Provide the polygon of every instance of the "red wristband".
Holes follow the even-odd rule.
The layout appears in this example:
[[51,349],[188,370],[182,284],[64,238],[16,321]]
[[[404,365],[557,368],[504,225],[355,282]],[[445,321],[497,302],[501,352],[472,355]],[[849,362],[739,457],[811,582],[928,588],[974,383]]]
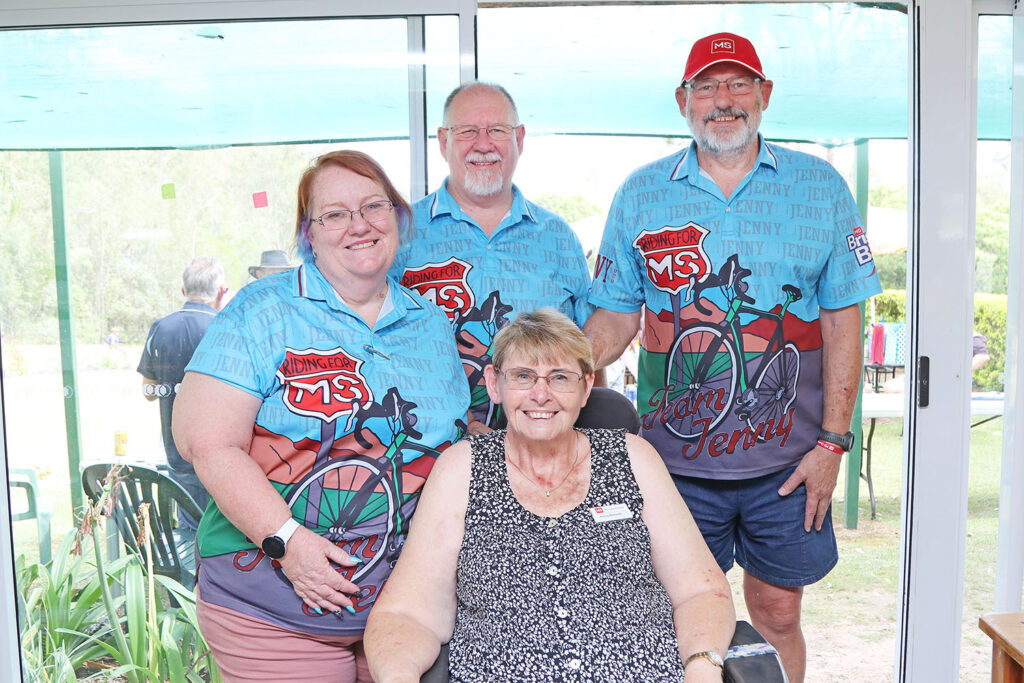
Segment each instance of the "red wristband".
[[842,455],[845,451],[843,448],[835,444],[820,439],[816,442],[818,446],[823,448],[836,454]]

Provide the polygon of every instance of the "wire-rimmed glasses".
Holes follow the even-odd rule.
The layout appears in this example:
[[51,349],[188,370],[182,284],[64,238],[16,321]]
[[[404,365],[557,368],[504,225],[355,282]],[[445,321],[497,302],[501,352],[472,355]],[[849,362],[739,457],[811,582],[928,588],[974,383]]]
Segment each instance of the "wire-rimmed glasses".
[[556,370],[545,376],[540,375],[530,368],[513,368],[501,372],[505,378],[507,384],[511,389],[526,390],[531,389],[539,379],[544,379],[550,390],[562,393],[566,393],[574,391],[583,377],[582,373],[565,370]]
[[487,136],[493,141],[505,141],[510,139],[517,126],[506,124],[494,124],[483,127],[466,124],[447,127],[446,128],[458,141],[471,141],[476,139],[481,131],[486,131]]
[[313,219],[317,222],[326,230],[339,230],[348,228],[351,224],[355,214],[359,214],[367,222],[375,225],[384,220],[393,209],[394,205],[391,201],[379,200],[367,204],[355,210],[335,209],[325,213]]
[[739,96],[747,95],[753,92],[755,85],[760,82],[760,79],[748,76],[738,76],[725,80],[720,80],[713,78],[705,78],[696,80],[683,86],[689,88],[694,98],[703,99],[712,97],[718,92],[720,85],[725,84],[732,95]]

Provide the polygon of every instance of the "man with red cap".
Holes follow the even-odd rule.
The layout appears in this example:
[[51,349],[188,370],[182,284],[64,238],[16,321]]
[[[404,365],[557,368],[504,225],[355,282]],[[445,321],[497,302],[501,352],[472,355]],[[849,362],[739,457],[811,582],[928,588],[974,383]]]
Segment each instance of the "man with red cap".
[[617,359],[642,325],[638,396],[643,436],[657,447],[717,560],[725,572],[736,562],[744,571],[744,597],[753,623],[779,651],[791,682],[804,681],[806,649],[800,626],[802,588],[823,578],[838,561],[830,507],[843,453],[852,448],[851,417],[863,367],[860,303],[881,290],[855,201],[842,177],[824,160],[766,142],[758,129],[774,89],[750,40],[722,32],[700,39],[693,45],[675,98],[694,138],[688,148],[635,170],[618,190],[608,216],[589,301],[598,308],[585,325],[599,368]]

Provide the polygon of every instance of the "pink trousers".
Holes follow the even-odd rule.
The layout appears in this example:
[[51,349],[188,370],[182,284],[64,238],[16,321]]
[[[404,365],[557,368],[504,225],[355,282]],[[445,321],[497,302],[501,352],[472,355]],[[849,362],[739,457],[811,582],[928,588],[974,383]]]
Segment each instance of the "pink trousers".
[[197,601],[197,615],[201,632],[209,646],[225,683],[256,681],[300,681],[312,683],[371,683],[371,679],[360,636],[327,636],[293,631],[221,606],[205,602],[200,597]]

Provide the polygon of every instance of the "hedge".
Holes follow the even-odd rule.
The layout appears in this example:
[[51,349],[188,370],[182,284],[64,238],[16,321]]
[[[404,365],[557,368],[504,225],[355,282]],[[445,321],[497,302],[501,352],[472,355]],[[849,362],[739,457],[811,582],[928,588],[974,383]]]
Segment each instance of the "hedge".
[[[974,299],[974,330],[985,336],[989,347],[990,361],[973,374],[973,382],[976,389],[982,391],[1003,391],[1004,387],[1007,299],[1006,294],[976,293]],[[874,313],[876,322],[906,322],[906,294],[904,290],[886,290],[874,297]],[[866,322],[870,322],[871,301],[867,305]]]

